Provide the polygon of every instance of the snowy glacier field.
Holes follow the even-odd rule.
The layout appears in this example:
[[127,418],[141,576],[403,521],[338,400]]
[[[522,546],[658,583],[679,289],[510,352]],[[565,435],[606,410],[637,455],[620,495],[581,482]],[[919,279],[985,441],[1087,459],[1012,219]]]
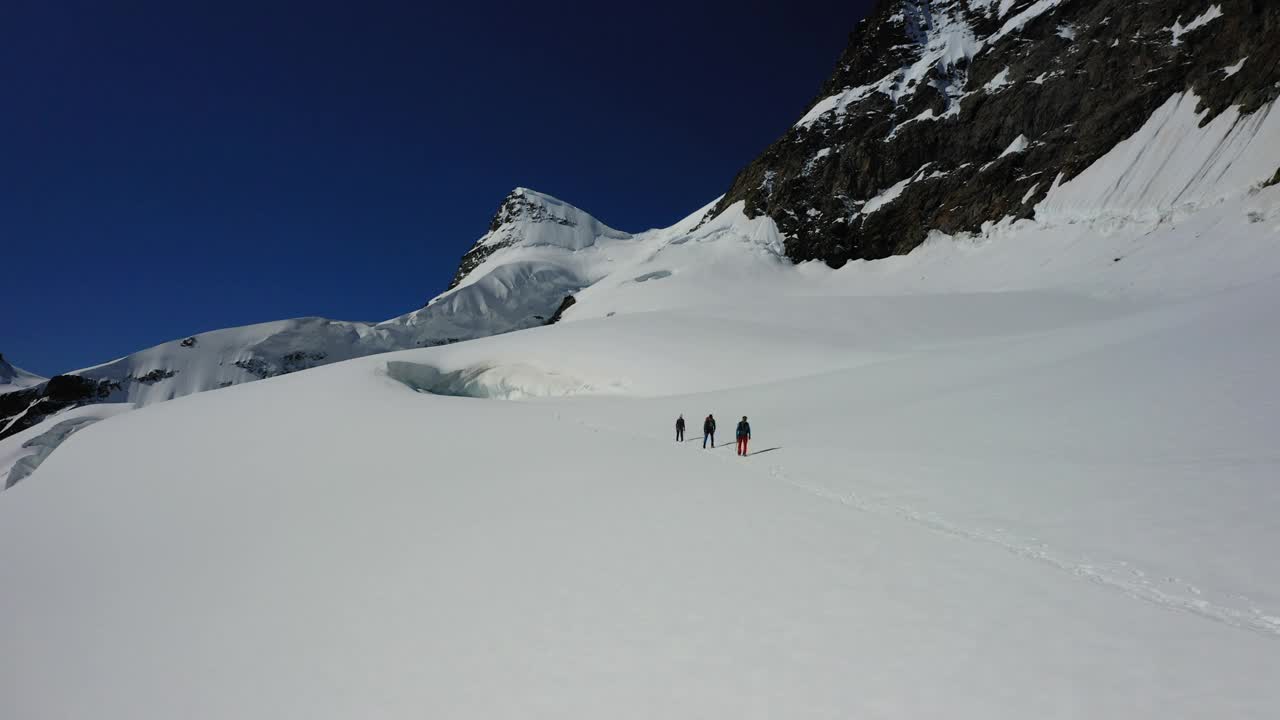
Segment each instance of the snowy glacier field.
[[[1238,202],[1144,241],[1072,228],[928,246],[907,257],[832,270],[772,264],[732,235],[672,251],[718,253],[754,264],[755,276],[735,293],[739,273],[681,272],[612,290],[612,300],[582,301],[601,315],[456,345],[378,355],[156,405],[83,428],[0,500],[0,688],[13,717],[948,717],[1272,717],[1280,702],[1280,486],[1276,248],[1275,215],[1257,224]],[[1253,229],[1230,263],[1196,236]],[[729,434],[741,414],[753,422],[752,456],[736,458]],[[721,446],[703,451],[698,430],[705,413],[717,415]],[[687,442],[673,442],[676,414],[690,420]],[[946,285],[988,286],[1003,278],[1009,289],[980,292]]]
[[[589,283],[561,323],[444,346],[378,354],[129,410],[125,403],[78,408],[0,443],[0,460],[33,469],[0,498],[0,716],[18,718],[977,718],[1275,718],[1280,707],[1280,332],[1280,188],[1257,182],[1275,170],[1276,120],[1198,125],[1193,105],[1174,97],[1143,134],[1070,183],[1056,182],[1034,221],[1000,222],[971,237],[936,237],[907,256],[830,268],[785,261],[773,222],[731,209],[709,222],[573,247],[506,247],[479,268],[570,262]],[[734,455],[731,428],[745,414],[754,429],[750,456]],[[718,448],[702,449],[701,419],[713,412],[719,423]],[[1157,145],[1183,164],[1155,163],[1138,145]],[[686,442],[673,440],[679,413],[690,422]],[[75,432],[48,433],[57,422],[77,422]]]

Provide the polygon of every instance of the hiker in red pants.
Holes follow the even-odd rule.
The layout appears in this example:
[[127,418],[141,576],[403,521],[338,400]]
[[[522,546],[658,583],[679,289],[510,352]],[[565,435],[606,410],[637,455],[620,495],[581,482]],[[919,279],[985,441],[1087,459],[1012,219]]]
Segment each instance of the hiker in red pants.
[[751,436],[751,429],[746,416],[743,416],[741,421],[737,426],[736,430],[737,446],[737,454],[745,457],[748,453],[748,442]]

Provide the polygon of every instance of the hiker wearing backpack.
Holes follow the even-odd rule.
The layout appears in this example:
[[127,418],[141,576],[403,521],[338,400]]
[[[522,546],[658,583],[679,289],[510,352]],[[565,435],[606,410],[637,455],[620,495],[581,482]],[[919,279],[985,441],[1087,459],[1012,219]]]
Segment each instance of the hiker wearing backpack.
[[748,442],[751,436],[751,429],[748,421],[747,416],[743,416],[736,429],[737,449],[737,455],[746,457],[748,453]]
[[683,442],[684,438],[685,422],[682,413],[678,418],[675,425],[676,433],[676,442]]
[[704,449],[708,448],[707,447],[708,440],[710,440],[710,445],[713,450],[715,446],[714,437],[716,427],[716,423],[713,415],[709,414],[704,421],[704,425],[703,429],[704,433]]

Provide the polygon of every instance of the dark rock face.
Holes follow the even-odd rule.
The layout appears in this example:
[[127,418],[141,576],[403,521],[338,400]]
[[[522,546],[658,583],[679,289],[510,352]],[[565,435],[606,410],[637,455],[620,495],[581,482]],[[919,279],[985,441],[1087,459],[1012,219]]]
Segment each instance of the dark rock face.
[[143,375],[132,378],[135,382],[151,385],[166,379],[174,377],[177,373],[176,371],[163,369],[155,369]]
[[42,385],[6,393],[0,394],[0,439],[14,433],[9,432],[10,428],[6,427],[12,420],[22,414],[35,402],[42,397]]
[[559,306],[555,311],[550,318],[545,321],[544,325],[552,325],[556,323],[561,319],[564,312],[576,303],[576,298],[571,295],[565,297]]
[[[1267,0],[1170,0],[1158,2],[1064,0],[1032,18],[1034,0],[1015,0],[1003,16],[996,0],[885,0],[850,34],[850,43],[805,118],[738,174],[716,212],[742,200],[749,216],[770,215],[785,235],[787,254],[795,261],[821,259],[831,265],[910,252],[934,229],[947,233],[978,231],[984,222],[1029,217],[1059,174],[1068,181],[1142,126],[1152,112],[1176,93],[1193,90],[1211,118],[1233,104],[1248,113],[1277,98],[1280,76],[1280,3]],[[1222,15],[1180,32],[1216,5]],[[1021,137],[1026,149],[1000,156]],[[883,192],[911,179],[896,197]],[[1018,17],[1029,18],[1020,30],[1007,28]],[[1248,57],[1236,73],[1224,72]]]
[[46,417],[67,408],[105,401],[122,387],[117,382],[93,380],[73,375],[58,375],[37,386],[10,393],[0,394],[0,418],[4,418],[7,426],[0,424],[0,440],[13,435],[37,424]]
[[273,362],[257,357],[246,360],[240,360],[233,363],[238,367],[260,378],[268,378],[318,366],[323,364],[328,355],[322,351],[306,351],[298,350],[281,355],[278,361]]

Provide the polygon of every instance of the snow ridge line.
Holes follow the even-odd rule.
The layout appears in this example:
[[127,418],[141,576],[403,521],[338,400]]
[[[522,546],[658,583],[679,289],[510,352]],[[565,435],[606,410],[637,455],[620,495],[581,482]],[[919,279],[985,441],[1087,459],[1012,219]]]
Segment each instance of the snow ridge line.
[[[854,493],[843,495],[821,487],[794,480],[778,466],[770,466],[769,473],[775,479],[812,494],[864,512],[885,516],[895,516],[920,525],[939,533],[966,540],[995,545],[1014,555],[1038,562],[1104,587],[1119,591],[1128,596],[1170,610],[1183,612],[1233,627],[1280,639],[1280,616],[1270,615],[1255,606],[1248,611],[1218,605],[1202,599],[1184,597],[1163,591],[1145,580],[1127,580],[1103,571],[1087,563],[1077,562],[1054,556],[1045,545],[1034,546],[1019,542],[1014,538],[962,527],[931,513],[924,513],[907,507],[864,500]],[[1134,570],[1135,577],[1142,578],[1145,574]],[[1195,593],[1200,592],[1192,586],[1188,586]]]

